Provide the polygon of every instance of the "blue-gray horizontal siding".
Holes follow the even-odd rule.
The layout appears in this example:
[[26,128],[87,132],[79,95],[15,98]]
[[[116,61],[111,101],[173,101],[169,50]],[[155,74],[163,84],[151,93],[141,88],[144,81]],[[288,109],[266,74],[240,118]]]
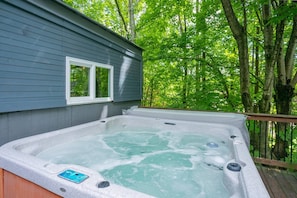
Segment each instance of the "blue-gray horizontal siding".
[[115,69],[115,76],[118,76],[118,78],[114,79],[114,85],[115,89],[114,96],[115,97],[117,101],[121,101],[130,100],[130,96],[132,96],[135,98],[140,100],[142,97],[142,68],[137,66],[141,64],[139,60],[132,59],[134,58],[124,56],[121,61],[120,66]]
[[[49,29],[54,29],[53,25],[47,21],[42,20],[34,17],[28,13],[22,11],[14,7],[1,3],[0,10],[0,45],[1,49],[0,58],[0,112],[19,111],[33,109],[60,107],[65,106],[65,68],[61,67],[61,63],[65,62],[64,57],[58,52],[62,49],[60,37],[60,46],[57,42],[57,36],[53,36]],[[59,32],[55,29],[56,35]]]
[[[65,57],[69,56],[107,64],[114,66],[114,101],[132,101],[141,99],[142,74],[141,59],[141,50],[131,51],[131,49],[126,48],[104,38],[73,23],[51,13],[41,9],[25,1],[11,1],[10,3],[0,2],[0,108],[0,112],[6,112],[58,107],[66,106],[65,93]],[[51,5],[56,6],[54,0]]]
[[26,111],[20,112],[15,112],[0,114],[0,146],[10,141],[25,137],[34,135],[55,130],[76,125],[81,124],[88,122],[93,121],[107,117],[121,114],[123,109],[128,109],[132,106],[138,105],[141,103],[138,101],[128,101],[130,102],[106,103],[94,104],[71,106],[66,107],[37,110]]

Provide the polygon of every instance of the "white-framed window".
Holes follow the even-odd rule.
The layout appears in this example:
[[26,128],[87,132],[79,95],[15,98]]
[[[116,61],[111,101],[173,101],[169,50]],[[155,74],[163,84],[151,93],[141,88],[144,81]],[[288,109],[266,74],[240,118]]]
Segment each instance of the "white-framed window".
[[66,57],[66,96],[67,104],[79,104],[92,103],[113,101],[113,66],[99,63],[81,59],[70,57]]

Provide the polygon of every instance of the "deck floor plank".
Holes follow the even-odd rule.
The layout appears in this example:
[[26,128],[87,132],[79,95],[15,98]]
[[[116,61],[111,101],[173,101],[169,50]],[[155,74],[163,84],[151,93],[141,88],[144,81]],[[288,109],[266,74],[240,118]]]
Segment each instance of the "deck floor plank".
[[274,175],[277,180],[280,187],[286,196],[287,197],[296,197],[295,191],[294,190],[291,185],[288,181],[284,175],[286,174],[286,172],[278,170],[276,170],[271,174],[275,174]]
[[267,185],[269,184],[265,174],[262,168],[261,167],[257,167],[258,169],[258,171],[264,183],[269,194],[272,195],[273,193],[270,186],[271,185]]
[[271,172],[270,170],[263,167],[259,167],[261,168],[260,170],[262,174],[260,174],[265,185],[271,197],[280,198],[286,198],[286,196],[285,194],[279,186],[278,182],[275,178],[275,177]]
[[285,186],[289,187],[285,190],[288,192],[288,197],[297,197],[297,187],[296,189],[297,183],[297,177],[296,177],[290,172],[286,172],[282,174],[282,175],[284,179],[285,181],[286,179],[287,185]]
[[296,190],[297,182],[297,173],[284,170],[282,170],[270,167],[258,166],[257,167],[260,175],[268,191],[268,192],[272,198],[293,198],[297,197],[297,188]]

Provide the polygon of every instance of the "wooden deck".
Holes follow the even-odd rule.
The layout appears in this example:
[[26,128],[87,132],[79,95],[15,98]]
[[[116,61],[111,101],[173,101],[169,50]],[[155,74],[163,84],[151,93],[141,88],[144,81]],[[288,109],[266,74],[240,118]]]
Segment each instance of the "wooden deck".
[[297,196],[297,172],[292,172],[285,170],[281,170],[276,168],[261,166],[257,166],[257,167],[261,177],[271,197],[272,198],[296,198]]

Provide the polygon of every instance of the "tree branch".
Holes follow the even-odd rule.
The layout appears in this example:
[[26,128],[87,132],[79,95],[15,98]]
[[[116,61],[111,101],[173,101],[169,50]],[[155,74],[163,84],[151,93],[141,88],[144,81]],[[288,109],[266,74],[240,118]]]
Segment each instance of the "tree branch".
[[115,0],[116,5],[118,13],[123,23],[124,27],[125,30],[127,34],[129,33],[128,30],[125,20],[122,14],[121,10],[119,6],[118,0]]
[[242,33],[244,28],[243,27],[239,22],[237,19],[230,1],[228,0],[221,0],[222,5],[225,12],[226,17],[228,21],[230,28],[236,40],[240,37]]

